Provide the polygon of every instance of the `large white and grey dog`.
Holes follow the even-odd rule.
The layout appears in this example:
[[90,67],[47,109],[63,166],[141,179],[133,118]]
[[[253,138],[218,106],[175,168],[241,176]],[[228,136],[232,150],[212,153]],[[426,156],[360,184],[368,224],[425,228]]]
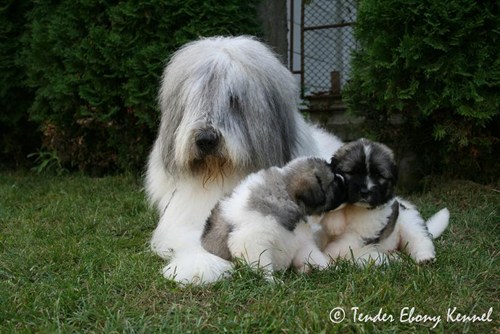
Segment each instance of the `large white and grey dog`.
[[220,257],[220,265],[207,268],[207,272],[199,273],[199,279],[207,283],[215,281],[229,271],[229,262],[237,258],[242,259],[252,267],[262,269],[266,278],[272,278],[275,271],[287,269],[292,265],[296,269],[304,273],[311,265],[323,268],[328,266],[329,260],[316,245],[312,228],[307,224],[309,215],[320,215],[337,207],[345,201],[345,192],[343,179],[333,173],[326,161],[318,158],[297,158],[283,167],[272,167],[249,175],[236,187],[230,195],[220,200],[207,220],[202,237],[202,245],[209,252]]
[[[156,253],[170,261],[163,271],[165,277],[190,282],[202,268],[212,264],[204,255],[200,240],[205,222],[215,204],[224,195],[230,193],[237,183],[250,173],[272,166],[281,166],[297,156],[317,156],[328,159],[341,144],[337,138],[305,122],[299,112],[297,103],[298,89],[293,77],[268,47],[253,38],[242,36],[238,37],[216,37],[203,39],[187,44],[175,53],[164,70],[159,96],[161,119],[158,135],[149,158],[146,177],[146,190],[149,200],[156,208],[161,217],[152,237],[151,246]],[[191,262],[191,267],[177,270],[178,263]],[[213,256],[214,266],[219,262],[219,257]]]
[[331,166],[334,172],[343,176],[346,182],[347,194],[347,205],[342,209],[327,214],[322,220],[322,224],[327,232],[330,242],[324,251],[332,258],[351,258],[362,263],[370,258],[378,263],[382,263],[388,260],[387,254],[396,250],[406,251],[417,263],[427,262],[435,258],[435,247],[433,242],[447,227],[449,220],[449,211],[445,208],[438,212],[425,222],[414,205],[394,195],[394,189],[397,179],[397,168],[392,150],[385,145],[365,139],[361,139],[342,146],[334,155],[331,161]]

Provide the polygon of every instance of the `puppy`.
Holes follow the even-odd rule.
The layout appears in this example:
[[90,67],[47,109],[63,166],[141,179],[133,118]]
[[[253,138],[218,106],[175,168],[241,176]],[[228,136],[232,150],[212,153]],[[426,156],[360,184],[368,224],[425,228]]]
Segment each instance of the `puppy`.
[[433,242],[447,227],[449,220],[449,212],[446,208],[441,210],[425,222],[412,204],[394,195],[394,190],[397,179],[397,168],[392,151],[385,145],[365,139],[361,139],[344,145],[336,152],[331,160],[331,168],[334,173],[338,173],[344,177],[347,190],[347,204],[341,209],[327,214],[321,222],[329,242],[325,249],[325,253],[333,259],[354,257],[356,261],[363,262],[371,258],[380,264],[388,259],[387,253],[397,250],[402,250],[406,252],[418,263],[430,261],[435,258],[435,248]]
[[[318,158],[297,158],[282,168],[274,167],[249,175],[241,184],[236,187],[230,196],[221,200],[212,211],[206,223],[201,240],[203,247],[209,252],[227,261],[241,258],[253,268],[261,268],[267,278],[272,278],[272,273],[292,266],[301,271],[306,271],[309,265],[324,267],[328,266],[328,260],[315,243],[312,231],[307,222],[308,216],[321,214],[335,208],[345,200],[345,190],[342,179],[334,175],[326,161]],[[212,272],[205,280],[220,274]]]

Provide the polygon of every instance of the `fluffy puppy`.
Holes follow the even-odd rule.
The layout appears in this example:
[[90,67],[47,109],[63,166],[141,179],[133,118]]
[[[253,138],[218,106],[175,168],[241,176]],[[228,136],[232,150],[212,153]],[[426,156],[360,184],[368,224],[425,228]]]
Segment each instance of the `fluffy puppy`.
[[[161,257],[170,260],[163,270],[164,277],[181,281],[191,281],[199,271],[203,272],[205,267],[220,264],[220,258],[214,256],[208,261],[200,242],[205,222],[215,204],[224,196],[230,193],[237,184],[250,173],[273,166],[282,166],[292,159],[302,156],[318,156],[328,160],[341,143],[338,139],[307,123],[298,111],[298,88],[292,74],[279,60],[269,47],[252,37],[241,36],[237,37],[215,37],[205,38],[186,44],[173,55],[164,70],[159,93],[159,104],[161,111],[161,121],[156,139],[148,161],[145,186],[149,201],[156,209],[159,215],[159,221],[151,239],[151,249]],[[188,267],[182,266],[187,262],[192,264]]]
[[[199,278],[204,282],[211,282],[220,278],[229,267],[228,263],[236,258],[240,258],[254,268],[261,268],[267,278],[272,278],[273,272],[288,268],[292,264],[297,270],[306,271],[309,265],[324,267],[328,266],[328,260],[315,243],[312,231],[307,222],[308,216],[322,214],[337,207],[344,201],[345,193],[342,179],[334,175],[326,161],[315,158],[300,158],[292,161],[282,168],[273,167],[250,175],[235,188],[231,195],[221,200],[212,211],[206,223],[201,239],[202,246],[209,252],[221,258],[221,265],[208,268],[206,272],[199,273]],[[190,262],[183,265],[189,266]]]
[[341,209],[327,214],[321,222],[329,241],[324,252],[333,259],[339,258],[352,258],[361,262],[370,258],[379,263],[387,261],[387,253],[396,250],[406,251],[418,264],[435,259],[435,248],[433,242],[447,227],[449,220],[449,212],[446,208],[441,210],[425,222],[412,204],[394,195],[394,189],[397,178],[397,168],[392,151],[386,145],[363,139],[343,145],[334,155],[331,161],[331,169],[345,178],[347,192],[347,205]]

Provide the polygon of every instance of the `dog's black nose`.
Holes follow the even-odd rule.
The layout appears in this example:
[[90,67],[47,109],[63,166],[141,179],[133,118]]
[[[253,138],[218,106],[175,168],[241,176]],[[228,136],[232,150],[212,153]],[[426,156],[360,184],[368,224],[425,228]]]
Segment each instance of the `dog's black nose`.
[[361,198],[362,198],[366,199],[369,195],[370,194],[370,190],[366,187],[362,187],[360,188],[360,192]]
[[219,138],[216,132],[211,130],[207,130],[201,132],[196,135],[195,139],[195,143],[199,150],[204,153],[211,153],[217,147],[219,140]]

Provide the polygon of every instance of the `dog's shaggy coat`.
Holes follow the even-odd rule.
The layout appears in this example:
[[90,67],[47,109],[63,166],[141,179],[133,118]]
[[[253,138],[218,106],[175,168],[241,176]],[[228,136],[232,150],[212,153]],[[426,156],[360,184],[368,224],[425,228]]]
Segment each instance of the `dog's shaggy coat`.
[[354,257],[355,261],[363,262],[371,258],[378,263],[386,262],[388,253],[397,250],[402,250],[406,252],[418,263],[429,261],[435,259],[435,248],[432,240],[438,237],[447,227],[449,220],[449,213],[446,208],[441,210],[425,222],[412,204],[400,198],[395,197],[394,193],[397,177],[397,169],[392,150],[383,144],[370,141],[365,138],[343,145],[334,155],[331,161],[332,170],[344,177],[347,189],[347,205],[342,209],[329,213],[323,218],[322,223],[330,241],[325,250],[326,254],[333,258],[349,258]]
[[[211,266],[210,259],[198,256],[203,250],[200,239],[204,224],[211,210],[221,197],[231,192],[238,182],[250,173],[273,166],[281,166],[297,156],[319,156],[327,160],[341,144],[338,139],[306,123],[298,111],[297,101],[298,91],[293,77],[268,47],[251,37],[217,37],[202,39],[185,45],[173,55],[163,73],[159,97],[161,112],[161,122],[158,134],[148,161],[145,187],[149,200],[157,209],[160,219],[151,239],[152,250],[170,262],[163,270],[165,277],[190,282],[201,267]],[[191,268],[177,268],[178,263],[191,263]],[[218,258],[214,256],[213,263],[219,263]]]

